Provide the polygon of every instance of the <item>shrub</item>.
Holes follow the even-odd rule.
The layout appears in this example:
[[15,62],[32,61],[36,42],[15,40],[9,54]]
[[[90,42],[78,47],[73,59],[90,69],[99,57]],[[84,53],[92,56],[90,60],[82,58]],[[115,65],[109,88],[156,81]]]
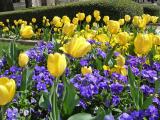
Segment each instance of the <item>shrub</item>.
[[133,2],[129,0],[107,0],[109,1],[103,0],[94,0],[90,1],[70,3],[66,5],[53,6],[33,8],[20,10],[9,12],[4,12],[0,13],[0,20],[4,21],[6,19],[14,20],[17,19],[22,18],[28,21],[30,21],[33,16],[39,20],[44,16],[45,16],[50,19],[52,19],[52,17],[57,15],[60,16],[67,15],[71,18],[78,12],[84,12],[87,14],[92,14],[92,12],[96,9],[100,10],[102,15],[109,15],[111,19],[118,19],[126,14],[128,14],[132,16],[136,15],[140,15],[143,14],[143,10],[142,6],[137,3]]
[[152,4],[142,4],[143,8],[145,14],[149,14],[155,16],[160,16],[160,7]]

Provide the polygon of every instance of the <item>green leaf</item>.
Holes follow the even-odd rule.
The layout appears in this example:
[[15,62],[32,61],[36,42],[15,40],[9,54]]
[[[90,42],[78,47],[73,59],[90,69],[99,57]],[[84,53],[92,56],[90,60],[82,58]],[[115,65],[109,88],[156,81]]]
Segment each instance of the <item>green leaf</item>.
[[32,81],[33,83],[32,79],[32,75],[33,69],[31,68],[26,67],[22,73],[22,80],[21,84],[20,91],[23,91],[31,89],[32,85]]
[[65,88],[64,92],[63,96],[64,95],[63,105],[63,109],[65,114],[68,115],[72,114],[73,110],[78,103],[79,102],[79,98],[77,94],[76,95],[76,91],[73,85],[67,82],[67,80],[65,77],[64,82],[64,88]]
[[156,80],[155,83],[155,91],[157,94],[160,90],[160,80]]
[[99,107],[98,110],[97,115],[95,119],[96,120],[104,120],[104,118],[106,114],[105,110],[101,107]]
[[142,109],[147,109],[149,105],[153,104],[152,103],[153,96],[152,98],[152,96],[148,96],[150,97],[147,97],[143,104]]
[[136,86],[135,79],[135,78],[131,70],[131,68],[129,65],[128,74],[128,78],[130,86],[130,88],[131,96],[134,102],[137,109],[139,109],[139,100],[140,102],[139,95],[139,91]]
[[90,114],[86,113],[79,113],[77,114],[76,114],[68,118],[68,120],[94,120],[96,118]]
[[57,104],[58,100],[57,95],[57,91],[56,93],[57,88],[58,78],[56,78],[56,79],[53,86],[52,87],[50,92],[49,101],[51,105],[50,119],[53,120],[60,120],[60,112]]
[[97,69],[102,70],[103,69],[103,65],[101,60],[97,58],[95,61],[96,62],[95,66],[96,64]]
[[49,105],[49,94],[45,92],[43,92],[40,98],[39,102],[39,106],[43,108],[46,108],[47,109]]
[[110,51],[109,54],[108,53],[106,60],[105,58],[105,63],[108,63],[109,61],[112,57],[117,46],[116,44]]

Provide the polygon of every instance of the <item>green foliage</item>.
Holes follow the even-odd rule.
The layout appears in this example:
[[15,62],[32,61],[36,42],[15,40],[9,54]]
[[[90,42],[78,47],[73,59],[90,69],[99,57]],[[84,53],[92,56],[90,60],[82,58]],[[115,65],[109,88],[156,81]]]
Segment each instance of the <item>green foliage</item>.
[[125,14],[128,14],[132,16],[136,15],[140,15],[143,14],[143,7],[140,5],[136,3],[129,0],[91,0],[93,1],[78,2],[74,3],[70,3],[66,5],[52,6],[44,7],[32,8],[28,9],[20,10],[9,12],[4,12],[0,13],[0,18],[3,22],[6,19],[14,20],[22,18],[28,21],[30,21],[32,18],[33,17],[37,18],[37,21],[40,22],[42,17],[45,16],[50,19],[57,15],[60,16],[66,15],[70,17],[71,18],[73,18],[77,12],[84,12],[87,14],[93,14],[93,11],[96,9],[101,11],[101,15],[109,15],[111,19],[118,19],[122,17],[124,17]]
[[153,16],[160,16],[160,7],[152,4],[142,4],[143,8],[145,14],[149,14]]

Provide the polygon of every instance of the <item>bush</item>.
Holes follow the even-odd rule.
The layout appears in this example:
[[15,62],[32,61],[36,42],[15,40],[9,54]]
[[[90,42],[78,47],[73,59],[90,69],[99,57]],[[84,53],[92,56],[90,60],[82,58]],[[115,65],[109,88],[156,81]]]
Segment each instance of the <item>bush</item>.
[[20,10],[9,12],[4,12],[0,13],[0,20],[4,21],[6,19],[14,20],[22,18],[28,21],[33,17],[37,18],[37,20],[42,20],[40,19],[44,16],[47,16],[47,18],[52,19],[52,17],[57,15],[60,16],[67,15],[72,18],[78,12],[84,12],[87,14],[92,14],[92,12],[96,9],[100,10],[102,15],[109,15],[111,19],[118,19],[126,14],[128,14],[132,16],[136,15],[140,15],[143,14],[143,10],[142,6],[137,3],[133,2],[129,0],[107,0],[109,1],[103,0],[93,0],[91,1],[90,1],[70,3],[66,5],[53,6],[43,7],[33,8]]
[[155,5],[149,4],[142,4],[143,8],[145,14],[149,14],[155,16],[159,16],[160,18],[160,7]]

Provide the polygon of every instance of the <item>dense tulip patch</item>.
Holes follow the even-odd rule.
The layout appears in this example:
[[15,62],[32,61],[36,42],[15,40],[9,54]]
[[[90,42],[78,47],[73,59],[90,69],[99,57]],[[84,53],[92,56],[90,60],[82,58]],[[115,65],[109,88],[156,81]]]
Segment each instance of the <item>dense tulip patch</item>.
[[[77,13],[75,17],[71,20],[68,16],[64,16],[61,18],[55,15],[51,21],[44,16],[41,24],[37,23],[34,17],[30,23],[21,19],[17,20],[14,20],[13,24],[7,19],[5,23],[0,21],[0,33],[2,37],[12,38],[15,39],[11,43],[8,52],[4,51],[4,55],[0,60],[0,94],[1,120],[5,119],[10,120],[34,120],[117,120],[160,120],[160,33],[156,31],[157,26],[150,25],[150,23],[154,24],[158,21],[158,17],[145,14],[141,16],[136,16],[132,17],[127,15],[117,21],[109,19],[109,16],[101,16],[99,11],[95,10],[92,15],[85,15],[85,13]],[[26,51],[20,50],[15,41],[19,39],[42,39],[32,48]]]

